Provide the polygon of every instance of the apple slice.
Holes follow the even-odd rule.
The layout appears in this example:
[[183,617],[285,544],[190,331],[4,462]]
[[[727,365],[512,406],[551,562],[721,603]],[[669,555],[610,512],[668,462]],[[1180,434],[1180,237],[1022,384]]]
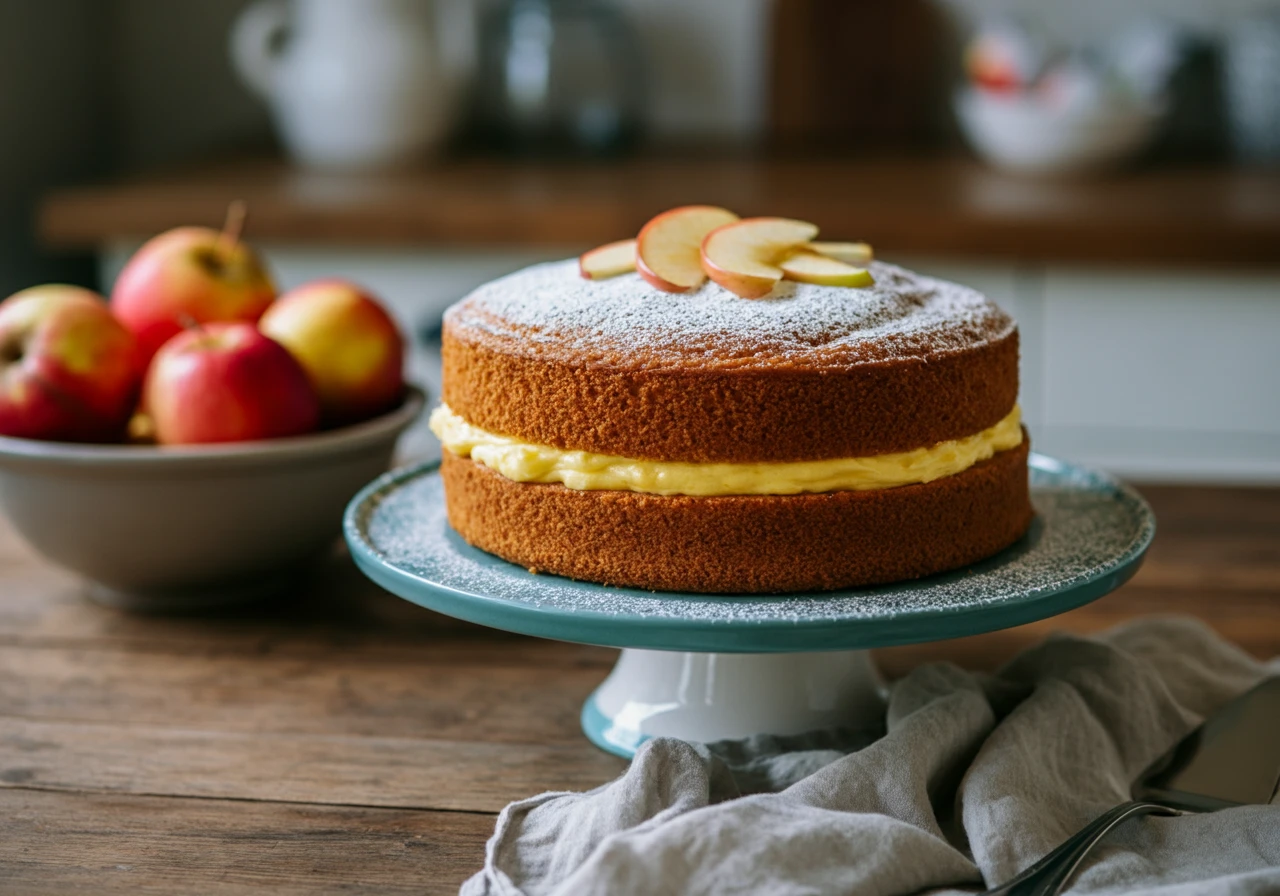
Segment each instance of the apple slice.
[[667,211],[651,219],[639,232],[635,256],[637,272],[649,283],[659,289],[670,292],[684,292],[699,286],[707,279],[700,258],[700,251],[704,238],[715,229],[739,220],[737,215],[725,209],[712,206],[684,206]]
[[869,263],[873,258],[872,246],[864,242],[811,242],[805,248],[809,250],[838,260],[850,265],[861,267]]
[[606,244],[591,250],[580,256],[579,261],[580,274],[584,279],[596,280],[607,279],[636,269],[636,250],[637,240],[627,239]]
[[818,227],[810,223],[784,218],[761,217],[741,220],[721,227],[708,234],[702,243],[701,256],[702,267],[709,277],[724,288],[744,298],[759,298],[768,294],[784,275],[777,263],[817,235]]
[[821,285],[849,287],[866,287],[874,285],[874,280],[866,269],[853,266],[819,253],[801,249],[782,260],[779,265],[785,277],[790,280]]

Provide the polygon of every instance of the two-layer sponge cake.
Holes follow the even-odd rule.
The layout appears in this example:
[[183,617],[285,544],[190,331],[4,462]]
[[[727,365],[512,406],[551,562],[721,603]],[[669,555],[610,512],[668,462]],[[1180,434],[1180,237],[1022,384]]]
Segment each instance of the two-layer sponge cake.
[[575,261],[536,266],[485,285],[451,308],[445,316],[443,402],[431,420],[445,447],[442,469],[450,524],[470,544],[532,569],[590,581],[658,590],[706,592],[781,592],[839,588],[908,579],[962,567],[995,554],[1021,537],[1032,519],[1027,477],[1028,443],[1016,409],[1018,338],[1014,321],[978,292],[877,262],[869,267],[876,285],[861,289],[782,281],[765,300],[746,300],[710,282],[681,295],[660,291],[635,274],[597,281],[582,279]]

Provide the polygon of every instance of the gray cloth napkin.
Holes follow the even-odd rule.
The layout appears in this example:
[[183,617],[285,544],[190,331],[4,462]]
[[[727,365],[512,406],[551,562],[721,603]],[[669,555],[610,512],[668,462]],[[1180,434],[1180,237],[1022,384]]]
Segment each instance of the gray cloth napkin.
[[[1133,623],[1096,638],[1054,636],[1021,654],[993,676],[978,675],[945,663],[920,667],[893,686],[882,731],[838,730],[699,745],[662,737],[645,743],[622,778],[587,793],[549,793],[512,803],[502,812],[487,847],[484,869],[461,887],[464,896],[563,894],[889,894],[972,892],[1010,879],[1106,809],[1129,798],[1130,783],[1173,744],[1219,707],[1280,666],[1260,664],[1191,619],[1157,619]],[[1133,820],[1114,832],[1087,861],[1071,886],[1072,893],[1280,894],[1280,806],[1240,807],[1208,815]]]

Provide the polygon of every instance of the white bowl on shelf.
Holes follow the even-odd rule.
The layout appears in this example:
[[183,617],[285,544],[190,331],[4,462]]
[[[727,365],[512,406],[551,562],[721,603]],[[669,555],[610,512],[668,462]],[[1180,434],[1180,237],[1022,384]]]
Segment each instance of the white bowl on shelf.
[[1092,104],[1055,104],[1030,93],[1000,93],[966,87],[955,94],[955,111],[967,139],[979,156],[995,167],[1020,174],[1054,175],[1096,171],[1119,165],[1133,157],[1146,146],[1160,119],[1160,109],[1133,101],[1105,101]]

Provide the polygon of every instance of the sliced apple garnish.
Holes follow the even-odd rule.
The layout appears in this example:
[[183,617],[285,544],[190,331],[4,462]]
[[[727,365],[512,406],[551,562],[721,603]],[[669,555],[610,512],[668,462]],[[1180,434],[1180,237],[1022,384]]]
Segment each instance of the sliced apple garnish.
[[866,266],[873,258],[872,246],[864,242],[811,242],[804,248],[822,255],[827,256],[857,267]]
[[738,220],[738,216],[726,209],[710,206],[684,206],[667,211],[651,219],[641,230],[638,236],[635,255],[637,272],[649,283],[659,289],[670,292],[684,292],[702,285],[706,278],[700,258],[700,249],[707,234],[716,229]]
[[791,219],[762,217],[741,220],[721,227],[708,234],[702,243],[701,260],[703,269],[709,277],[724,288],[744,298],[759,298],[768,294],[784,275],[777,263],[817,235],[818,227],[810,223]]
[[627,239],[606,244],[591,250],[580,256],[579,261],[580,274],[584,279],[598,280],[613,277],[636,269],[636,239]]
[[853,266],[822,254],[803,249],[795,252],[782,260],[779,265],[785,277],[790,280],[821,285],[849,287],[867,287],[875,284],[871,275],[866,269]]

